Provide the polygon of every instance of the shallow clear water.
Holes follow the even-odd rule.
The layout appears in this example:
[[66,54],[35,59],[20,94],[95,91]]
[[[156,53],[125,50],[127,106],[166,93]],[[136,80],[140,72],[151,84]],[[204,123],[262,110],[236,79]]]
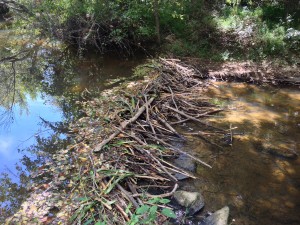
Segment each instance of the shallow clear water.
[[[258,86],[239,83],[215,83],[218,87],[211,87],[208,92],[212,102],[218,104],[228,110],[209,120],[215,125],[226,129],[233,128],[233,146],[226,146],[221,136],[217,137],[208,137],[224,147],[222,149],[205,143],[197,138],[191,138],[185,149],[197,153],[199,157],[211,164],[214,168],[208,169],[198,165],[197,172],[199,179],[192,181],[186,181],[183,185],[202,192],[206,201],[205,211],[214,211],[227,205],[231,208],[230,218],[231,224],[262,224],[266,225],[285,224],[300,224],[300,104],[300,89],[277,88],[265,86]],[[197,125],[193,124],[192,129],[197,130]]]

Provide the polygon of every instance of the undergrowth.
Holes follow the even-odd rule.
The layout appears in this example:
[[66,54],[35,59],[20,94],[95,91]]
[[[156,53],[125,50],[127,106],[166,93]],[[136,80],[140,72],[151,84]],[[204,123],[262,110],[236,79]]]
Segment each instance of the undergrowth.
[[300,44],[300,33],[299,18],[297,14],[288,15],[284,14],[283,9],[277,5],[271,6],[269,5],[265,6],[251,7],[250,5],[245,7],[228,5],[225,4],[217,10],[212,10],[212,14],[204,13],[202,19],[197,21],[190,21],[187,25],[185,33],[188,35],[174,37],[172,41],[167,44],[167,47],[174,55],[199,57],[209,59],[216,61],[241,60],[251,60],[255,61],[260,60],[277,58],[283,60],[289,59],[292,63],[297,63],[299,58]]

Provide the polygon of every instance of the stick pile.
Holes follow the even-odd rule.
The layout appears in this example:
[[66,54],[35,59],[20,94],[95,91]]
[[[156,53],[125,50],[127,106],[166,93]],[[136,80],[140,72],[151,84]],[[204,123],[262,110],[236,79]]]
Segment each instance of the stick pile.
[[[73,224],[83,224],[93,219],[94,223],[101,220],[109,224],[125,224],[132,220],[136,209],[143,205],[152,205],[149,199],[170,197],[178,187],[177,180],[174,174],[179,173],[195,179],[193,175],[172,164],[168,159],[173,158],[180,154],[184,154],[192,158],[207,168],[212,168],[209,164],[194,156],[184,152],[173,144],[186,141],[185,137],[176,131],[175,126],[192,120],[208,132],[226,133],[221,129],[217,128],[200,119],[221,111],[210,103],[207,98],[203,96],[203,92],[207,85],[202,79],[202,75],[198,70],[176,59],[160,59],[160,65],[154,69],[157,75],[144,88],[140,87],[138,93],[125,93],[121,90],[121,94],[98,99],[84,103],[87,116],[74,123],[72,130],[75,134],[74,139],[76,143],[67,149],[56,154],[52,163],[48,165],[48,171],[53,171],[47,191],[59,190],[62,204],[58,206],[54,205],[59,211],[54,217],[48,220],[53,224],[57,224],[67,222]],[[168,219],[158,211],[157,224],[161,224]],[[66,210],[69,205],[74,205],[73,209]],[[169,208],[165,204],[158,207]],[[65,163],[73,165],[68,168]],[[39,216],[45,221],[45,216]]]

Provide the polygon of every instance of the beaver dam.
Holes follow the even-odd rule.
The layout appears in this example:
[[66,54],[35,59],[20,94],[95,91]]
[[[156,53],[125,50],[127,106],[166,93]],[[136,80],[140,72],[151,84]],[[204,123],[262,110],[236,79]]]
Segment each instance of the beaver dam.
[[[208,76],[193,66],[176,59],[161,59],[157,62],[144,65],[142,69],[147,75],[143,81],[128,83],[105,92],[99,98],[80,103],[83,107],[86,116],[70,125],[69,136],[73,142],[66,149],[62,149],[51,157],[32,175],[33,183],[30,189],[30,195],[16,214],[7,220],[6,224],[153,224],[227,224],[229,212],[226,202],[218,208],[211,209],[216,213],[207,216],[203,210],[204,202],[202,195],[194,190],[182,189],[182,179],[194,180],[189,182],[198,185],[199,176],[183,164],[189,160],[197,163],[197,170],[210,171],[215,158],[202,158],[201,148],[196,152],[187,151],[183,148],[189,141],[191,136],[203,141],[215,149],[222,149],[221,142],[227,146],[232,146],[236,127],[212,122],[217,114],[223,111],[224,105],[215,102],[205,94],[209,88],[217,86],[208,80]],[[197,132],[180,128],[190,122],[197,126]],[[298,158],[297,151],[286,156],[294,158]],[[209,196],[209,201],[213,202],[213,197]],[[208,171],[205,175],[212,175]],[[222,141],[225,136],[226,142]]]

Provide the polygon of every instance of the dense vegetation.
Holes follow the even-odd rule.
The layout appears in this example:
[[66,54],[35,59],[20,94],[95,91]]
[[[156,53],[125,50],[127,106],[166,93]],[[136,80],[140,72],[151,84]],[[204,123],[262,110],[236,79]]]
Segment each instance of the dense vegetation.
[[208,57],[217,60],[223,60],[240,58],[245,59],[262,59],[268,56],[279,56],[283,58],[290,54],[295,54],[299,51],[300,31],[300,7],[298,1],[290,0],[234,0],[218,1],[198,0],[118,0],[114,1],[104,0],[64,0],[52,1],[48,0],[38,1],[21,0],[22,7],[10,1],[2,1],[14,6],[18,12],[27,12],[26,29],[37,29],[40,34],[48,37],[50,36],[61,39],[70,44],[75,44],[81,50],[96,48],[101,52],[122,50],[123,54],[133,54],[136,49],[148,50],[162,44],[163,50],[182,56]]

